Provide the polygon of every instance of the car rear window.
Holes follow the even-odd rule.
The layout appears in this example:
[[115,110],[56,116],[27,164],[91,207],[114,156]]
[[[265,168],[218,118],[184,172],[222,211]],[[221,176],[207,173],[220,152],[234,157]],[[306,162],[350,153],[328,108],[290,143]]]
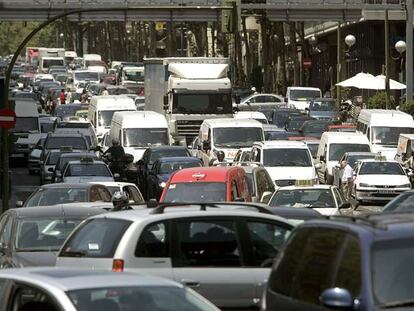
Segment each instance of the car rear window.
[[78,257],[101,258],[113,258],[116,249],[123,235],[132,222],[130,221],[119,219],[105,219],[100,218],[96,219],[90,219],[83,223],[74,233],[64,245],[58,257]]

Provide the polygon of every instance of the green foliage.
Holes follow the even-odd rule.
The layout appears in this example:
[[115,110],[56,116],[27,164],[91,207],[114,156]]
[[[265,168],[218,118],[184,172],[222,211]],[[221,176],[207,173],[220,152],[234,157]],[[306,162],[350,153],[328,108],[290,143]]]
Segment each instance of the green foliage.
[[[33,22],[0,22],[0,55],[4,55],[2,56],[13,54],[24,38],[34,29],[39,25],[39,23]],[[36,35],[32,39],[27,46],[36,46],[55,47],[56,43],[56,28],[55,24],[53,24],[48,26],[43,29]]]
[[368,108],[371,109],[386,109],[386,108],[390,109],[395,108],[395,100],[393,96],[390,96],[390,100],[389,105],[390,106],[386,107],[386,92],[382,91],[379,92],[378,92],[373,96],[371,96],[368,100]]
[[401,105],[401,110],[411,115],[414,115],[414,100],[410,100]]

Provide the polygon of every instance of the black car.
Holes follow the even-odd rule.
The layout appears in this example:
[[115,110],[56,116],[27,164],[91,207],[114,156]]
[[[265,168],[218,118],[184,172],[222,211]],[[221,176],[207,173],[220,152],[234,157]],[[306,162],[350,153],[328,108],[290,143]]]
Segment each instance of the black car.
[[414,250],[414,213],[389,213],[372,215],[366,218],[336,217],[329,219],[311,220],[303,223],[296,227],[274,263],[263,297],[262,305],[269,311],[278,310],[288,311],[305,310],[315,311],[340,310],[376,311],[383,310],[412,310],[414,305],[414,293],[412,286],[414,271],[412,267]]
[[330,121],[322,120],[306,120],[298,130],[301,136],[320,138],[324,132],[328,130],[328,126],[332,123]]
[[56,254],[67,237],[80,222],[90,216],[99,214],[105,212],[104,209],[88,207],[80,207],[72,206],[68,207],[58,206],[47,206],[49,207],[9,209],[0,216],[0,268],[16,268],[32,266],[55,266]]
[[304,122],[309,120],[313,120],[313,119],[307,116],[290,115],[287,119],[284,127],[286,131],[295,132],[299,132],[299,130],[304,123]]
[[301,112],[300,111],[296,109],[286,108],[281,108],[274,111],[272,119],[272,123],[280,128],[284,128],[286,124],[286,122],[290,116],[303,116]]

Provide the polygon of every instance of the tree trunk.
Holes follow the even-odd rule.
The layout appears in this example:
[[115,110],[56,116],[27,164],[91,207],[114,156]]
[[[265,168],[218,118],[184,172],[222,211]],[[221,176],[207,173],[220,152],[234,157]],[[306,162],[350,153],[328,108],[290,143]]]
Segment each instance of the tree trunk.
[[241,21],[242,21],[242,26],[243,36],[245,48],[245,52],[246,62],[245,66],[246,70],[246,83],[250,86],[251,83],[250,78],[252,71],[252,57],[250,49],[249,36],[246,25],[246,17],[244,16]]
[[289,31],[290,49],[291,59],[293,62],[293,85],[295,86],[299,86],[300,84],[300,71],[298,57],[297,49],[296,34],[296,27],[295,22],[289,22]]

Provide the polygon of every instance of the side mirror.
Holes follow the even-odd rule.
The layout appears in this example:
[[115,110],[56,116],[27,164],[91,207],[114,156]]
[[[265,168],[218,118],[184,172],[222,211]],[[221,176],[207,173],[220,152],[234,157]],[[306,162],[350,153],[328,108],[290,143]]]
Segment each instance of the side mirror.
[[61,178],[62,177],[62,173],[60,172],[56,172],[56,177]]
[[320,300],[320,304],[326,307],[331,310],[341,310],[352,309],[354,306],[354,300],[348,290],[341,288],[332,288],[324,290],[319,299]]
[[120,174],[118,173],[116,173],[113,175],[115,179],[116,179],[120,178]]
[[53,172],[54,171],[53,167],[49,167],[51,168],[48,168],[48,172]]
[[23,207],[24,203],[23,201],[17,201],[15,205],[15,206],[19,208],[19,207]]
[[320,162],[325,162],[326,159],[324,155],[321,155],[319,159],[320,159]]
[[166,112],[169,108],[169,106],[168,95],[164,95],[163,100],[163,108]]
[[349,202],[345,202],[341,204],[338,208],[339,209],[347,209],[351,208],[351,203]]
[[211,149],[211,145],[209,141],[205,140],[204,142],[203,140],[203,144],[202,148],[205,152],[206,151]]
[[313,166],[315,166],[315,169],[319,169],[323,166],[319,163],[317,163]]
[[154,208],[158,206],[158,203],[156,199],[150,199],[147,203],[147,207],[150,208]]
[[270,200],[271,197],[273,193],[269,191],[265,191],[265,193],[264,191],[260,200],[260,203],[264,203],[267,204]]

